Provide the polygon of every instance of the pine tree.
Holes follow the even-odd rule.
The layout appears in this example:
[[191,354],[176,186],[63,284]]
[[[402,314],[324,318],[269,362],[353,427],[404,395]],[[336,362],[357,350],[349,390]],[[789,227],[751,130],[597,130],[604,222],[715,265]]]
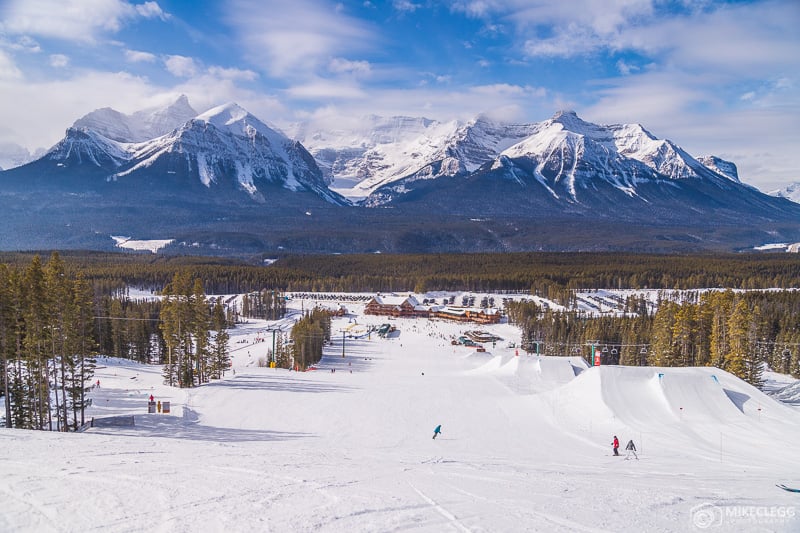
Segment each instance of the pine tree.
[[29,414],[26,418],[24,427],[36,429],[52,429],[51,397],[49,367],[47,353],[50,337],[47,319],[47,300],[42,263],[37,254],[26,270],[23,281],[23,300],[24,304],[23,315],[25,326],[23,342],[23,376],[25,392],[26,409]]
[[675,316],[679,307],[673,301],[661,301],[653,321],[652,338],[651,342],[652,352],[652,360],[656,366],[676,366],[678,359],[675,355],[673,334],[675,321]]
[[219,298],[217,298],[212,313],[212,327],[215,332],[212,350],[211,378],[218,379],[224,376],[225,372],[230,366],[229,348],[228,344],[230,336],[227,331],[227,323],[224,309]]
[[56,429],[62,431],[68,430],[68,410],[66,392],[67,368],[72,364],[67,360],[73,358],[69,348],[72,307],[71,283],[66,277],[64,264],[57,252],[53,252],[44,269],[46,300],[46,311],[48,318],[50,349],[49,357],[52,368],[53,399],[55,399]]
[[209,354],[208,345],[210,321],[209,309],[202,284],[199,279],[192,279],[188,271],[182,271],[175,274],[172,281],[161,291],[164,297],[161,308],[160,319],[160,327],[168,352],[168,359],[164,372],[166,382],[172,385],[177,381],[179,387],[192,387],[207,380],[207,373],[209,365]]
[[81,274],[78,276],[73,285],[72,297],[74,313],[72,317],[71,329],[74,334],[72,345],[72,352],[77,355],[72,358],[71,379],[68,390],[69,398],[73,413],[74,424],[76,429],[85,423],[85,410],[88,405],[88,401],[85,396],[86,387],[93,379],[96,360],[93,355],[95,347],[93,336],[93,294],[91,288]]
[[118,358],[125,358],[127,355],[127,347],[126,345],[127,335],[126,331],[127,323],[122,301],[118,298],[113,298],[110,304],[109,315],[111,335],[111,345],[112,349],[111,356]]
[[211,328],[209,306],[203,288],[202,283],[199,279],[195,279],[193,284],[191,309],[190,310],[192,318],[192,336],[194,340],[195,350],[194,349],[196,379],[197,383],[204,383],[208,381],[208,368],[210,364],[209,335],[210,326]]
[[674,350],[675,362],[681,366],[694,366],[695,362],[694,357],[696,329],[696,322],[695,317],[696,311],[695,306],[689,303],[684,303],[675,310],[673,327],[672,328],[672,340],[674,344]]
[[744,299],[739,299],[734,305],[733,310],[727,321],[728,343],[728,348],[724,358],[724,369],[738,377],[746,380],[749,374],[746,362],[749,354],[753,347],[750,332],[751,314]]
[[0,370],[0,384],[4,402],[4,415],[5,427],[12,427],[10,384],[10,377],[9,368],[13,360],[14,319],[12,291],[14,290],[13,283],[8,267],[4,264],[0,264],[0,362],[3,366]]
[[9,283],[10,325],[9,359],[13,362],[9,371],[9,392],[8,399],[10,404],[11,422],[10,427],[25,428],[34,428],[33,419],[34,412],[31,405],[30,381],[28,377],[29,370],[24,364],[25,353],[24,348],[25,336],[25,307],[24,286],[22,274],[16,270],[11,270],[8,274]]
[[185,361],[188,357],[187,344],[191,342],[189,333],[190,323],[188,310],[190,291],[188,284],[188,273],[180,272],[174,275],[173,279],[162,291],[164,298],[162,304],[160,316],[160,326],[167,349],[168,357],[164,370],[165,380],[171,386],[177,383],[179,387],[192,386],[186,382],[186,366]]

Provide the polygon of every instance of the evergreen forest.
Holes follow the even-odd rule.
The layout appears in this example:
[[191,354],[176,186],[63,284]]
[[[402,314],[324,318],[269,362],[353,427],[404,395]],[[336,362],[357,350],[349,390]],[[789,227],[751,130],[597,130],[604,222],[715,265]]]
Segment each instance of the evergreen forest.
[[[163,365],[165,383],[190,388],[224,376],[230,364],[228,328],[245,318],[278,319],[286,314],[286,295],[293,292],[395,292],[458,291],[531,294],[568,306],[579,289],[683,289],[680,300],[666,294],[655,307],[634,295],[625,302],[625,314],[594,316],[540,307],[532,300],[506,303],[507,319],[521,327],[523,350],[550,355],[597,355],[606,364],[672,366],[710,365],[720,367],[758,386],[764,362],[774,370],[800,376],[800,260],[796,254],[654,255],[597,253],[551,253],[310,256],[287,256],[266,265],[263,257],[253,260],[69,251],[51,253],[46,262],[36,253],[0,253],[0,385],[7,427],[69,431],[85,424],[86,392],[92,386],[97,354]],[[319,309],[307,310],[288,335],[278,331],[267,364],[302,370],[318,362],[331,335],[331,315]],[[161,298],[131,298],[131,288],[152,292]],[[228,305],[233,295],[243,295],[240,307]]]

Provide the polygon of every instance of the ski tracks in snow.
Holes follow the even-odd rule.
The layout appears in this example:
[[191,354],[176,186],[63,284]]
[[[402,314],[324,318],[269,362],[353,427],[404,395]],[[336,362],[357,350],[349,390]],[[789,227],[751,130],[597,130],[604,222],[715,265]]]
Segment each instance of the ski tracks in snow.
[[457,517],[448,511],[434,500],[429,497],[412,484],[413,483],[408,482],[409,486],[427,503],[433,507],[434,509],[448,520],[450,524],[454,526],[461,531],[467,533],[471,533],[471,530],[461,524]]

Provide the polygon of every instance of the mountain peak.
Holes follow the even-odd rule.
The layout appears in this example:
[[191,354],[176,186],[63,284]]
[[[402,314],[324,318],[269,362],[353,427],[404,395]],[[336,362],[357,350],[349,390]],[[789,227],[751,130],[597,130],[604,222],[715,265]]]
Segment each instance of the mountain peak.
[[211,123],[218,126],[227,126],[235,122],[240,121],[250,115],[246,110],[234,102],[229,102],[213,108],[197,116],[196,119]]
[[579,118],[577,114],[574,110],[566,109],[562,109],[564,110],[559,110],[553,115],[552,120],[558,120],[563,118],[561,117],[566,117],[567,119],[572,118]]
[[548,121],[551,124],[559,124],[564,130],[583,135],[592,136],[596,135],[600,131],[604,129],[593,123],[588,122],[580,118],[575,111],[569,110],[560,110]]
[[277,133],[241,106],[234,102],[230,102],[211,109],[197,116],[195,120],[204,122],[212,125],[221,130],[225,130],[236,135],[252,136],[253,129],[273,141]]
[[560,123],[565,126],[568,126],[574,124],[586,124],[586,122],[579,117],[575,111],[571,110],[558,110],[553,116],[551,120],[554,122]]
[[726,177],[735,182],[740,182],[736,165],[729,161],[724,160],[716,156],[710,155],[697,157],[696,159],[706,167],[721,175]]
[[138,111],[130,115],[124,114],[109,107],[100,108],[85,115],[73,123],[73,128],[94,131],[112,140],[119,142],[142,142],[165,134],[179,127],[195,116],[197,112],[190,106],[188,99],[185,95],[180,95],[176,101],[165,107]]
[[781,189],[773,191],[769,193],[772,196],[785,198],[792,201],[796,203],[800,203],[800,182],[793,182]]

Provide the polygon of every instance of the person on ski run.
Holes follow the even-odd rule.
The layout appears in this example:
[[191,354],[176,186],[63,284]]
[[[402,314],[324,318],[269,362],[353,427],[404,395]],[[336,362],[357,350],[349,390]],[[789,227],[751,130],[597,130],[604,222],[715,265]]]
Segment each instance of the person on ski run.
[[630,439],[626,446],[626,452],[627,450],[626,459],[629,459],[631,454],[638,460],[638,456],[636,452],[636,447],[633,441],[631,440]]
[[618,451],[619,445],[619,441],[616,435],[615,435],[612,442],[613,450],[614,455],[617,456],[619,455]]
[[439,435],[441,432],[441,423],[439,426],[438,424],[434,430],[433,439],[436,439],[437,435]]

